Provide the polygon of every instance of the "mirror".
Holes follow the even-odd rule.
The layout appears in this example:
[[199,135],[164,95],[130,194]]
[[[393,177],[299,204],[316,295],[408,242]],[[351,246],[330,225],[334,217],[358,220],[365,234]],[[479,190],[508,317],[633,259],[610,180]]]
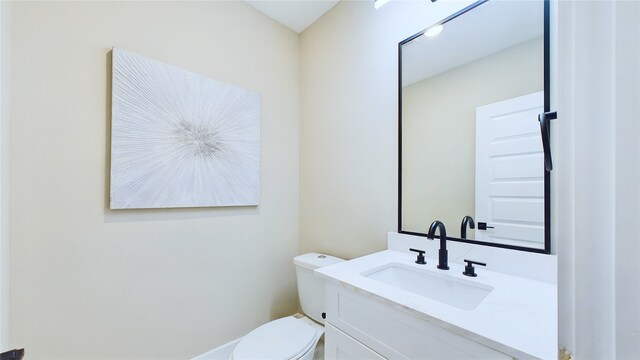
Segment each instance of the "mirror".
[[[449,240],[477,243],[492,246],[550,254],[549,203],[549,172],[545,171],[538,114],[549,110],[549,63],[548,0],[527,0],[517,1],[481,0],[438,23],[443,25],[443,31],[434,37],[426,37],[423,31],[399,43],[400,105],[399,136],[399,233],[425,236],[432,221],[439,220],[445,223]],[[466,215],[472,218],[463,230],[461,225]]]

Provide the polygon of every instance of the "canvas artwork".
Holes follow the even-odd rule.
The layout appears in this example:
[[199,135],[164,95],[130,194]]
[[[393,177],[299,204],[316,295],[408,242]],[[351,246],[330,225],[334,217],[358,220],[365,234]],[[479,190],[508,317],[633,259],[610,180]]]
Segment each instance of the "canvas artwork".
[[110,209],[162,208],[259,205],[260,197],[260,99],[257,93],[192,73],[118,48],[113,48],[111,174]]

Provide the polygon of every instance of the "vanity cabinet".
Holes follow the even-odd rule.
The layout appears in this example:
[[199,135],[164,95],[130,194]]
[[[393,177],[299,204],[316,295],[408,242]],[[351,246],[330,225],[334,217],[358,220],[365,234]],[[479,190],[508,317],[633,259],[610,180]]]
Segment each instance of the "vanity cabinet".
[[375,296],[329,282],[326,289],[326,307],[327,319],[325,339],[325,359],[380,359],[384,358],[393,359],[513,359],[513,357],[493,349],[447,329],[448,324],[436,319],[429,319],[412,314],[405,309],[397,308],[396,304]]

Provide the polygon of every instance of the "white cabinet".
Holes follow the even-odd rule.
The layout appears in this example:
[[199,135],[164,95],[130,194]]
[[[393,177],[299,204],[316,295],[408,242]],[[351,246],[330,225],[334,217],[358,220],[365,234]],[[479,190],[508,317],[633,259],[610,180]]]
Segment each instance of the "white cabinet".
[[329,282],[326,289],[326,307],[327,319],[325,341],[325,359],[378,359],[382,358],[395,359],[513,359],[513,357],[457,334],[446,329],[448,324],[433,319],[429,320],[414,316],[407,312],[396,308],[380,299],[365,295]]
[[364,345],[343,332],[335,328],[331,324],[327,323],[325,327],[325,344],[324,351],[326,359],[337,359],[341,360],[346,359],[360,360],[367,359],[381,360],[385,358],[383,357]]

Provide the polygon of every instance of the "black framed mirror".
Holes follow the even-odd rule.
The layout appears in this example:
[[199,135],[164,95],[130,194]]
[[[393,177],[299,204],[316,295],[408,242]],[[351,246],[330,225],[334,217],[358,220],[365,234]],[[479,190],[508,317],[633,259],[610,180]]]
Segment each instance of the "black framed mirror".
[[545,168],[538,114],[550,111],[549,0],[522,0],[518,1],[480,0],[399,43],[399,188],[398,225],[400,233],[425,236],[432,221],[439,220],[446,224],[448,240],[550,254],[550,173]]

